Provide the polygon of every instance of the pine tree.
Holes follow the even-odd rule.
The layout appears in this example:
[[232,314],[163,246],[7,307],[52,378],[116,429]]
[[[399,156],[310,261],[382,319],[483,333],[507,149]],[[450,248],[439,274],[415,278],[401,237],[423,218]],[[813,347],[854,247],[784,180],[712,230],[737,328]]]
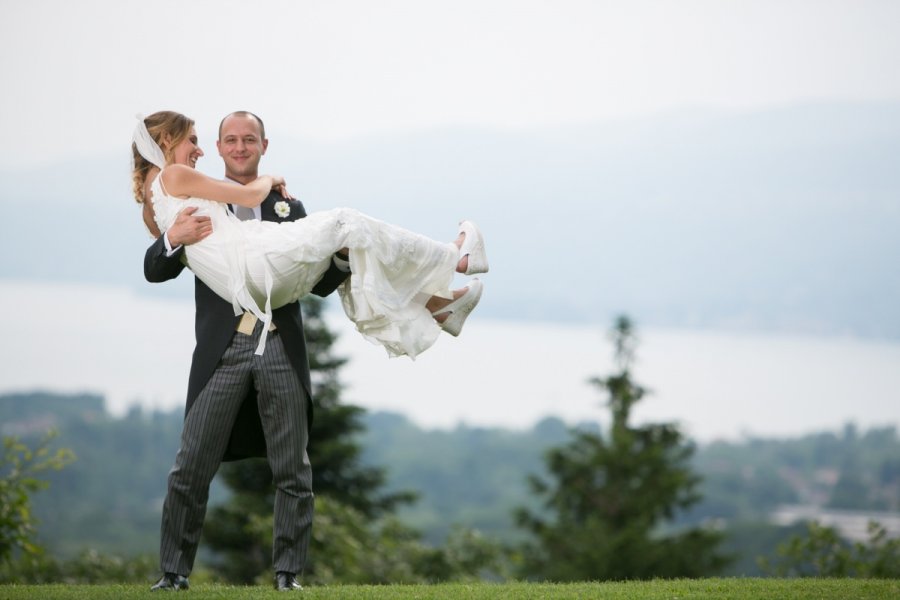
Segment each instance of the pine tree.
[[694,448],[673,423],[631,425],[632,407],[644,397],[646,390],[633,381],[631,372],[637,340],[629,318],[619,317],[612,332],[618,372],[604,378],[594,377],[590,382],[607,394],[612,421],[606,435],[585,430],[573,430],[570,443],[550,450],[545,457],[549,480],[532,475],[528,481],[532,490],[543,503],[544,511],[517,510],[517,523],[536,538],[523,546],[523,577],[555,581],[645,579],[659,577],[695,577],[717,573],[728,561],[715,550],[722,537],[717,533],[701,529],[674,531],[666,527],[679,512],[701,500],[697,490],[699,479],[688,467]]
[[332,347],[336,338],[322,318],[323,301],[312,295],[302,300],[304,321],[315,405],[314,422],[311,429],[308,453],[313,466],[315,493],[354,509],[367,518],[371,519],[393,511],[399,505],[411,502],[417,497],[411,492],[387,493],[383,491],[386,480],[385,470],[379,467],[365,466],[361,463],[362,448],[357,437],[364,429],[361,419],[366,409],[343,403],[340,398],[343,387],[339,379],[339,369],[346,363],[346,359],[334,357]]
[[[383,469],[363,465],[357,435],[364,427],[360,420],[364,409],[340,402],[341,386],[338,372],[347,360],[333,356],[334,334],[329,330],[322,317],[324,301],[309,295],[301,301],[315,404],[308,451],[313,469],[317,505],[345,507],[364,520],[370,520],[394,510],[398,504],[410,501],[415,497],[409,493],[388,494],[383,491],[386,476]],[[227,502],[212,509],[206,520],[204,535],[207,546],[218,554],[213,569],[230,582],[249,584],[261,576],[271,576],[272,516],[274,493],[271,471],[266,459],[249,459],[224,464],[218,475],[232,494]],[[315,573],[317,560],[327,553],[320,536],[314,532],[322,523],[316,519],[306,574]]]

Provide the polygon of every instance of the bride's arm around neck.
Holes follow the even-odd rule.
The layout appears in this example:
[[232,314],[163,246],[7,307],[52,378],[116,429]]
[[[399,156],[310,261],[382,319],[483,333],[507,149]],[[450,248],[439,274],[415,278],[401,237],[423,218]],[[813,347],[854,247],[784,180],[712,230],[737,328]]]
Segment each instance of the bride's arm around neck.
[[161,173],[163,187],[167,195],[182,198],[194,197],[253,208],[262,203],[272,189],[273,181],[270,176],[263,176],[246,185],[236,185],[209,177],[185,165],[175,164],[166,167]]

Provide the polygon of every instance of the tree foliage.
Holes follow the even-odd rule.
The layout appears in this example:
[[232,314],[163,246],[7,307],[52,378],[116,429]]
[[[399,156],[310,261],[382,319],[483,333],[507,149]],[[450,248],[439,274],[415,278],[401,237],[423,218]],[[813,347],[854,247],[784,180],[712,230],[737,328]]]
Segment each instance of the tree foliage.
[[[458,581],[477,581],[484,575],[497,576],[503,573],[502,550],[499,544],[468,528],[454,527],[443,546],[435,547],[423,543],[419,532],[403,523],[393,515],[387,514],[373,520],[352,507],[327,498],[317,498],[312,547],[314,569],[304,577],[304,581],[313,584],[407,584]],[[271,515],[258,523],[257,534],[271,540]]]
[[715,573],[728,562],[715,551],[721,535],[699,528],[668,532],[664,526],[680,512],[699,501],[699,478],[691,471],[689,462],[694,449],[674,424],[631,425],[632,408],[647,392],[632,379],[631,371],[637,340],[630,320],[621,316],[612,331],[617,372],[606,377],[590,379],[592,384],[607,393],[612,422],[606,434],[575,429],[570,442],[547,452],[545,460],[549,475],[545,478],[533,476],[528,480],[533,493],[543,500],[543,512],[520,508],[516,515],[518,524],[536,538],[523,547],[523,576],[556,581],[643,579],[658,577],[695,577]]
[[397,506],[414,500],[417,496],[410,492],[388,493],[384,490],[387,478],[385,469],[365,464],[362,460],[363,449],[359,438],[366,428],[362,421],[365,409],[341,402],[342,387],[339,372],[347,359],[334,356],[332,347],[337,337],[327,326],[322,317],[324,302],[315,296],[307,296],[302,302],[315,408],[308,449],[314,472],[315,493],[353,508],[369,519],[393,511]]
[[900,538],[890,538],[885,527],[871,520],[867,527],[868,538],[866,542],[849,542],[842,538],[835,528],[821,525],[816,521],[809,523],[806,535],[797,535],[778,547],[779,559],[773,562],[764,559],[760,560],[763,570],[775,576],[885,578],[900,578]]
[[[147,411],[135,406],[123,415],[113,417],[104,407],[104,397],[87,394],[58,394],[47,392],[0,395],[0,427],[4,434],[15,435],[24,443],[33,447],[50,428],[60,432],[54,442],[71,449],[79,459],[61,470],[46,470],[41,477],[49,483],[49,491],[32,495],[32,512],[41,520],[36,539],[50,553],[62,560],[74,559],[91,549],[103,554],[133,555],[146,552],[154,554],[159,542],[160,508],[165,492],[165,476],[171,466],[184,417],[183,405],[166,412]],[[215,502],[222,497],[221,485],[217,483],[210,493]]]
[[47,487],[47,482],[38,477],[48,470],[60,470],[75,459],[74,454],[69,449],[58,449],[54,452],[50,448],[50,442],[55,435],[51,431],[40,440],[35,449],[31,449],[17,438],[12,436],[3,438],[3,454],[0,463],[0,566],[4,566],[21,555],[39,555],[42,549],[34,540],[35,532],[35,519],[31,509],[31,495]]
[[69,584],[121,584],[127,582],[147,584],[148,575],[155,572],[158,566],[158,557],[151,554],[130,558],[106,554],[93,549],[87,549],[72,558],[61,559],[48,553],[22,556],[17,560],[4,565],[0,564],[0,584],[38,585],[63,582]]

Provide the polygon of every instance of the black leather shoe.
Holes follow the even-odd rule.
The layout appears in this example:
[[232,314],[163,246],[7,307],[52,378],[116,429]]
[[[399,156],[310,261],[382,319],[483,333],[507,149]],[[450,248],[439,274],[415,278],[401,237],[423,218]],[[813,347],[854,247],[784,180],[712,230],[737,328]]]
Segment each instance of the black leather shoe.
[[157,583],[151,587],[151,591],[170,591],[189,590],[189,582],[187,577],[171,573],[165,573]]
[[297,580],[295,574],[288,572],[283,572],[281,571],[276,573],[275,580],[275,589],[279,591],[298,591],[303,589],[301,585]]

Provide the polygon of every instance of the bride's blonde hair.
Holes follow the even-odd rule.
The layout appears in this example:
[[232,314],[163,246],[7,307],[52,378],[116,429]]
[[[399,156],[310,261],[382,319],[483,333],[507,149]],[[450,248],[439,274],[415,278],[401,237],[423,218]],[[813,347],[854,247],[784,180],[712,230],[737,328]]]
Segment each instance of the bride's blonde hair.
[[[173,161],[173,149],[190,135],[191,131],[195,124],[193,120],[182,114],[172,111],[159,111],[144,118],[144,123],[151,136],[163,152],[167,163]],[[132,175],[133,193],[136,201],[142,204],[145,200],[144,195],[144,184],[150,170],[154,165],[139,153],[135,143],[132,143],[133,165]]]

